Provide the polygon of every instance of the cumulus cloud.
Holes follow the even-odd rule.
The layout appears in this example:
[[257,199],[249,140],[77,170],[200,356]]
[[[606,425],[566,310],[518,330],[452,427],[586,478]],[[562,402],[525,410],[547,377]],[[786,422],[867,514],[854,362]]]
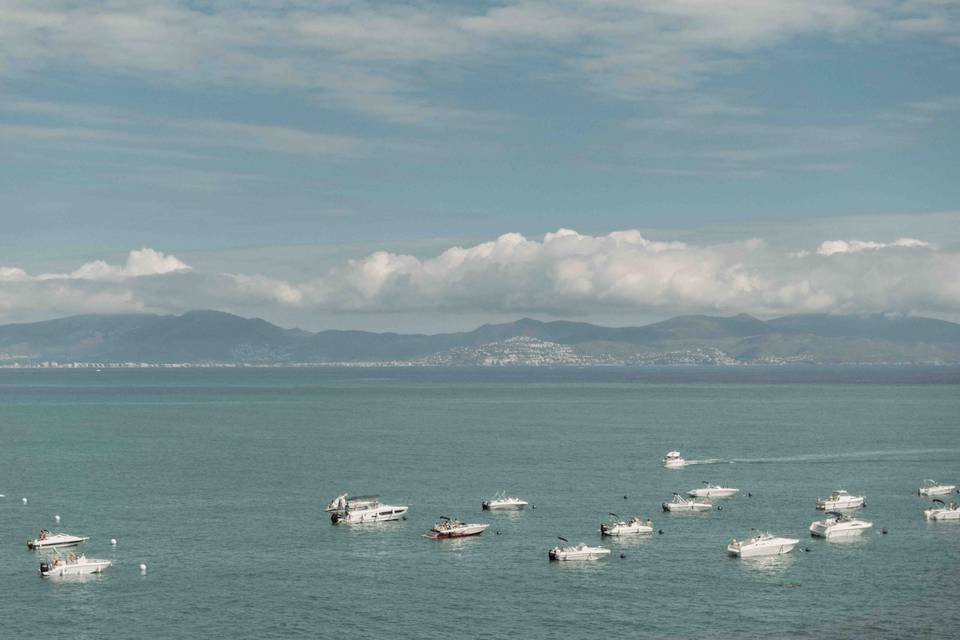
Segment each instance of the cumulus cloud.
[[808,312],[852,313],[891,312],[949,315],[960,314],[960,253],[909,237],[890,241],[826,240],[814,251],[793,253],[756,237],[727,243],[699,244],[650,238],[633,229],[596,236],[562,228],[535,239],[514,232],[470,246],[454,246],[427,257],[379,250],[294,282],[261,273],[225,273],[196,271],[172,255],[149,249],[132,250],[123,265],[94,260],[69,273],[33,276],[19,266],[0,266],[0,318],[7,321],[24,316],[126,311],[179,312],[200,308],[213,308],[249,315],[282,309],[373,314],[406,311],[425,314],[452,311],[499,314],[541,313],[564,317],[623,311],[665,316],[684,313],[751,313],[763,316]]

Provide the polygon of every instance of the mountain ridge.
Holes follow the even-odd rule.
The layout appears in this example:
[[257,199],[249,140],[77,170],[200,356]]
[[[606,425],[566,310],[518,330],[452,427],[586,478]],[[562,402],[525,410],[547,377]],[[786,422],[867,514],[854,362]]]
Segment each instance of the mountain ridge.
[[[629,364],[689,362],[782,363],[786,362],[939,364],[960,363],[960,324],[915,316],[799,314],[764,321],[744,313],[732,316],[685,315],[642,326],[607,327],[584,322],[523,318],[509,323],[485,324],[470,331],[433,334],[335,330],[311,331],[283,328],[258,318],[245,318],[221,311],[199,310],[177,315],[141,314],[86,314],[36,322],[0,325],[0,365],[34,365],[45,362],[81,362],[169,364],[259,364],[388,362],[457,364],[484,361],[524,364],[522,354],[502,352],[496,346],[522,336],[548,346],[524,343],[524,351],[548,362],[570,360],[571,364]],[[552,347],[557,353],[545,355]]]

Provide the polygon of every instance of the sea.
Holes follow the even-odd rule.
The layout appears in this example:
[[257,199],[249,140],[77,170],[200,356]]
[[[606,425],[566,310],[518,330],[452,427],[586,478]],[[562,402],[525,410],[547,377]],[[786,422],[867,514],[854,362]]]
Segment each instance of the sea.
[[[960,636],[960,523],[925,522],[917,487],[928,477],[960,485],[960,368],[954,367],[798,367],[500,368],[307,368],[75,370],[0,370],[0,612],[0,638],[91,639],[168,638],[810,638],[943,638]],[[103,574],[70,580],[39,577],[41,555],[25,547],[41,528],[89,536],[84,553],[114,562]],[[815,498],[842,488],[867,497],[859,516],[875,523],[862,537],[844,543],[811,538]],[[406,520],[362,526],[332,525],[324,506],[343,492],[381,495],[385,502],[411,506]],[[737,487],[741,493],[701,514],[664,513],[660,503],[705,481]],[[800,538],[793,554],[743,561],[727,556],[726,544],[756,530]],[[656,534],[637,538],[601,539],[597,529],[610,515],[652,517]],[[422,536],[441,515],[491,524],[481,537],[432,541]],[[610,546],[608,559],[589,562],[550,562],[547,552],[559,539]],[[514,513],[481,511],[481,501],[500,490],[529,500],[530,508]],[[682,470],[663,469],[660,458],[674,448],[692,463]]]

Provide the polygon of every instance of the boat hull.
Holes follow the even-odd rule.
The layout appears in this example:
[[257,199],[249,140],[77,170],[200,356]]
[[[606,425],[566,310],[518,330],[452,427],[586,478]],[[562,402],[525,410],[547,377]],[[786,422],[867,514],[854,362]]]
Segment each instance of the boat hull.
[[343,512],[334,512],[331,516],[331,522],[334,524],[361,524],[394,521],[402,519],[408,510],[407,506],[383,506],[381,508],[357,511]]
[[791,552],[795,546],[799,543],[799,540],[789,539],[781,539],[774,543],[756,544],[738,545],[730,544],[727,549],[729,554],[736,557],[747,558],[781,555]]
[[445,531],[432,530],[423,536],[430,539],[447,539],[469,537],[478,535],[484,532],[489,526],[489,524],[470,524],[453,530]]
[[809,530],[812,536],[828,539],[859,536],[865,531],[873,526],[872,523],[864,522],[852,523],[836,525],[826,525],[819,521],[811,524]]
[[653,528],[645,525],[632,526],[628,525],[601,525],[600,531],[602,536],[615,536],[636,535],[653,534]]
[[551,550],[549,553],[550,560],[557,561],[580,561],[604,559],[610,554],[610,550],[606,549],[593,549],[591,550],[566,552]]
[[721,498],[731,497],[737,494],[740,490],[731,488],[708,489],[703,488],[687,491],[688,495],[692,497]]
[[518,510],[523,509],[527,506],[528,502],[512,503],[498,503],[490,501],[482,502],[482,510]]
[[951,494],[956,490],[956,487],[952,485],[938,485],[940,486],[925,487],[918,490],[918,494],[922,496],[931,496]]
[[955,521],[960,520],[960,509],[956,510],[946,509],[931,509],[924,511],[925,520],[938,521]]
[[76,546],[88,540],[88,537],[64,536],[54,536],[44,540],[36,539],[27,542],[27,547],[32,550],[36,550],[48,548],[60,548]]
[[69,563],[52,566],[45,571],[41,570],[41,575],[45,577],[57,577],[81,575],[100,573],[113,563],[108,560],[88,560],[84,562],[73,564]]
[[682,504],[666,502],[662,503],[663,511],[676,512],[701,512],[710,510],[713,506],[705,504]]
[[838,511],[862,508],[865,501],[863,497],[852,497],[847,499],[835,500],[817,500],[816,506],[817,510]]

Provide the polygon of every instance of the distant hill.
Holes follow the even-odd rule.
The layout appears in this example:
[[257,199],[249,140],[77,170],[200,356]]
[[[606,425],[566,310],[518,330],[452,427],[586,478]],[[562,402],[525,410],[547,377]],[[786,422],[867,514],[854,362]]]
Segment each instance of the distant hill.
[[0,326],[0,364],[33,365],[44,362],[188,364],[248,364],[394,362],[453,365],[726,364],[783,363],[867,363],[930,364],[960,363],[960,324],[926,318],[876,315],[852,316],[820,315],[795,315],[764,321],[745,314],[729,317],[688,315],[640,327],[606,327],[580,322],[544,322],[526,318],[509,323],[484,325],[472,331],[430,335],[328,330],[317,332],[281,328],[263,320],[244,318],[218,311],[196,311],[177,316],[141,314],[75,316],[40,322]]

